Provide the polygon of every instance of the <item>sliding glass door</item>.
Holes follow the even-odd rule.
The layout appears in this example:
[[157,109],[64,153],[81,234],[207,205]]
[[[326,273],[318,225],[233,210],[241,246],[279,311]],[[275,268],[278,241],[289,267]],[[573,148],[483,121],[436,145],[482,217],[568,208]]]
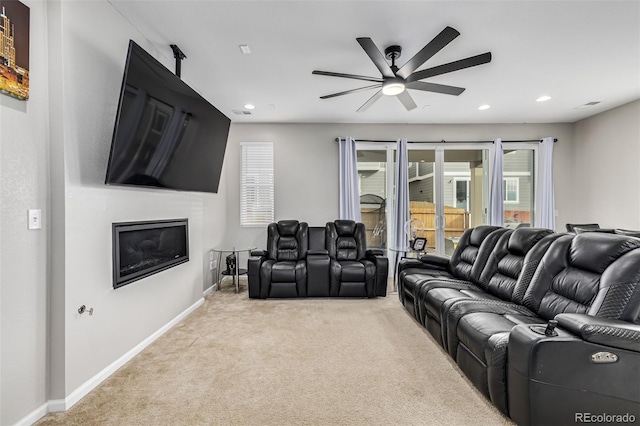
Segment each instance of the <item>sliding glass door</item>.
[[[487,223],[489,199],[489,160],[493,144],[486,143],[454,144],[410,143],[408,155],[409,162],[408,169],[411,224],[406,227],[410,238],[423,237],[427,239],[427,253],[450,256],[457,245],[459,238],[465,230]],[[367,230],[368,247],[387,249],[393,247],[393,202],[395,179],[395,143],[358,143],[358,166],[362,220]],[[535,149],[521,144],[504,144],[503,176],[505,226],[514,227],[532,226],[534,206]]]
[[486,207],[488,203],[488,147],[470,149],[464,146],[436,146],[416,143],[409,146],[409,185],[411,218],[424,228],[423,236],[427,239],[427,246],[436,254],[450,256],[463,232],[471,227],[486,223]]

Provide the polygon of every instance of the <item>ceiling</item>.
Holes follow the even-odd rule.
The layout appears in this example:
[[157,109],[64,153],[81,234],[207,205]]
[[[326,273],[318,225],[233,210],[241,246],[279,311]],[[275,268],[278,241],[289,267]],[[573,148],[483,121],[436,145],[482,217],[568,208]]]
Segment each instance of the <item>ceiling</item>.
[[[236,123],[304,123],[317,122],[346,123],[544,123],[573,122],[640,98],[640,1],[329,1],[223,1],[109,0],[113,7],[166,57],[164,63],[174,63],[169,44],[177,44],[187,57],[182,63],[182,78]],[[490,51],[493,58],[490,63],[430,78],[425,81],[467,88],[460,96],[455,96],[409,90],[418,107],[408,112],[396,97],[384,97],[364,112],[355,111],[374,94],[373,90],[322,100],[320,96],[365,86],[372,83],[349,79],[312,75],[312,70],[319,70],[379,77],[380,73],[356,41],[356,37],[371,37],[382,52],[388,45],[401,44],[403,52],[397,63],[401,66],[447,26],[452,26],[461,34],[418,69],[423,69]],[[248,102],[256,106],[250,115],[238,114]],[[252,54],[242,54],[239,45],[248,45]],[[542,95],[552,96],[548,102],[535,102]],[[490,110],[477,110],[483,104],[491,105]],[[591,102],[601,102],[591,107],[580,107]]]

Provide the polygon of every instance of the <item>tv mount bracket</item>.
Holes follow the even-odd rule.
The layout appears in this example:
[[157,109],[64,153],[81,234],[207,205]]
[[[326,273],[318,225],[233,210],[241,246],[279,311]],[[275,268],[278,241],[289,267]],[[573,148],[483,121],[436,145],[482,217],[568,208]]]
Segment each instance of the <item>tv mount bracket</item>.
[[186,58],[186,56],[177,45],[173,44],[170,45],[170,46],[174,54],[174,57],[176,61],[175,69],[175,73],[179,78],[181,75],[181,61]]

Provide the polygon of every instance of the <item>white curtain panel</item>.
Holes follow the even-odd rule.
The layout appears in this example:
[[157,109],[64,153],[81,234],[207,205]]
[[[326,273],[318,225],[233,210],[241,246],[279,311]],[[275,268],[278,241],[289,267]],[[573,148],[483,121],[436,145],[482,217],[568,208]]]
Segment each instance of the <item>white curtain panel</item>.
[[340,219],[353,220],[357,222],[361,222],[360,204],[359,197],[359,183],[357,167],[357,153],[355,140],[350,137],[339,139],[339,159],[340,163],[339,172],[340,185],[339,190],[339,213]]
[[534,222],[536,227],[545,228],[555,230],[555,214],[554,191],[553,168],[553,152],[554,138],[550,137],[541,139],[539,151],[539,172],[536,181],[536,201],[535,218]]
[[489,224],[496,226],[504,226],[504,207],[503,184],[503,151],[501,139],[499,138],[494,141],[494,148],[491,175],[490,178],[490,187],[489,191],[490,195],[489,208]]
[[[409,241],[409,237],[405,231],[405,224],[410,220],[409,201],[408,157],[408,152],[407,139],[400,139],[397,141],[395,193],[395,210],[394,235],[394,242],[396,250],[404,250],[408,247]],[[399,253],[393,253],[393,258],[389,260],[395,264],[395,258]]]

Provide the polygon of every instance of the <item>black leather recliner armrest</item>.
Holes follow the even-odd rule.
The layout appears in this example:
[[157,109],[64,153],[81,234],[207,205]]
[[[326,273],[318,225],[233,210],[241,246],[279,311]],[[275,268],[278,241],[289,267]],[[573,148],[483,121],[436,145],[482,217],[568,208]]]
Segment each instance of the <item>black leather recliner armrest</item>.
[[381,249],[368,249],[367,251],[366,249],[365,255],[366,257],[379,256],[384,256],[385,252]]
[[424,264],[430,268],[434,268],[446,270],[449,264],[449,258],[441,256],[433,255],[425,255],[420,257],[420,261]]
[[249,298],[261,298],[261,291],[260,270],[262,263],[266,260],[267,252],[263,250],[253,250],[247,262],[248,292]]
[[307,296],[312,297],[330,297],[330,259],[328,250],[322,249],[315,249],[313,250],[307,250],[306,254],[307,274]]
[[570,314],[560,314],[555,317],[560,327],[588,342],[623,349],[640,352],[640,325],[636,325],[628,322],[592,316],[584,314]]
[[315,250],[308,250],[307,252],[307,256],[312,255],[324,255],[328,256],[328,251],[324,249],[317,249]]

